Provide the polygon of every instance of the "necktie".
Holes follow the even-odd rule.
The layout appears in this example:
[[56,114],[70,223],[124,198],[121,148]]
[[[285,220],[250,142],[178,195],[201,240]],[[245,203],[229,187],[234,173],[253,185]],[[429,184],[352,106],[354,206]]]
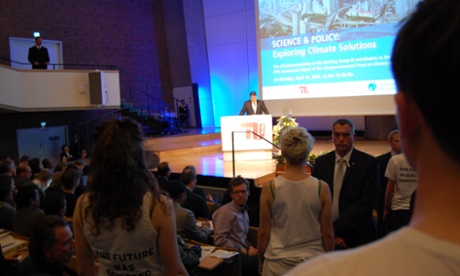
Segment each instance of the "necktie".
[[333,191],[332,210],[332,221],[335,221],[339,216],[339,201],[340,193],[344,176],[345,174],[346,167],[345,163],[346,161],[342,158],[337,161],[338,164],[337,169],[334,176]]

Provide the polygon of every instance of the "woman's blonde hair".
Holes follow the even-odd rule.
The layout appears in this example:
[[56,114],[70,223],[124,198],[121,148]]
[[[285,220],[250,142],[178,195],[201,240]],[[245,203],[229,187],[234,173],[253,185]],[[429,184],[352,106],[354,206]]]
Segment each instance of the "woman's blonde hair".
[[280,143],[282,154],[288,163],[294,164],[298,164],[302,163],[306,161],[313,147],[314,143],[314,139],[310,133],[308,133],[306,129],[302,127],[295,126],[287,129],[283,132],[280,138]]

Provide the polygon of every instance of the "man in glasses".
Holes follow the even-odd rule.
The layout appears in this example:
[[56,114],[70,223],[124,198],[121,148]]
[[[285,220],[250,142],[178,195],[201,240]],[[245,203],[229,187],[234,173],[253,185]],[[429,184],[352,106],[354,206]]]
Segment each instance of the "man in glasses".
[[243,274],[252,275],[257,275],[258,271],[258,250],[247,241],[247,236],[249,229],[249,218],[246,204],[249,194],[249,182],[241,176],[237,176],[230,181],[228,191],[232,199],[232,201],[219,208],[212,216],[214,225],[214,242],[215,246],[240,249],[242,256],[242,266]]

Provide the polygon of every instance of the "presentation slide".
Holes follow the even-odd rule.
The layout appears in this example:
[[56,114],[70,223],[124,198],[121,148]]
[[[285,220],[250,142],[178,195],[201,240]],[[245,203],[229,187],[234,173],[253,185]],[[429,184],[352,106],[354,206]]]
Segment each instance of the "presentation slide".
[[397,91],[390,68],[392,47],[401,20],[409,15],[419,1],[414,0],[259,0],[256,6],[259,59],[259,89],[264,100],[273,100],[325,98],[333,98],[392,95]]

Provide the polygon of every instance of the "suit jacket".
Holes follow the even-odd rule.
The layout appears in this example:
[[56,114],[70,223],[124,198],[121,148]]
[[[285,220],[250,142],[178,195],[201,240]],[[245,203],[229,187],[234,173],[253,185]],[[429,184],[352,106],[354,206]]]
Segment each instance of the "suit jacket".
[[380,185],[379,186],[378,197],[376,203],[375,209],[376,209],[378,214],[377,221],[377,233],[380,234],[381,230],[381,225],[383,214],[384,205],[386,189],[388,182],[388,178],[385,177],[385,173],[388,163],[392,156],[391,151],[376,157],[379,161],[380,166],[379,181]]
[[197,226],[195,217],[192,211],[181,207],[179,203],[174,201],[174,208],[176,219],[177,233],[183,238],[191,239],[200,242],[205,243],[211,232],[211,230],[207,227],[202,227],[201,229]]
[[[28,60],[32,65],[32,69],[47,69],[47,67],[46,62],[50,62],[49,54],[47,48],[46,48],[42,46],[39,50],[36,46],[32,46],[34,47],[29,48],[28,55]],[[35,65],[34,62],[39,62],[39,65]]]
[[[349,248],[358,246],[372,241],[376,239],[376,235],[374,219],[372,215],[372,211],[377,197],[378,187],[378,174],[379,168],[377,159],[359,150],[353,149],[349,162],[350,166],[346,169],[339,198],[339,216],[333,223],[334,230],[337,237],[342,237]],[[334,194],[333,186],[335,162],[335,151],[317,158],[312,175],[328,183],[333,197],[338,195]]]
[[269,114],[269,112],[264,103],[265,102],[261,100],[257,100],[257,110],[255,113],[252,105],[251,100],[246,100],[248,101],[245,101],[243,106],[239,114],[240,115],[244,115],[246,112],[248,116],[249,115],[253,115],[258,114],[256,115],[262,114],[262,111],[265,114]]
[[191,210],[194,214],[196,218],[200,218],[209,219],[211,218],[210,213],[205,200],[200,196],[194,193],[188,189],[186,189],[186,194],[187,196],[185,201],[182,207]]

